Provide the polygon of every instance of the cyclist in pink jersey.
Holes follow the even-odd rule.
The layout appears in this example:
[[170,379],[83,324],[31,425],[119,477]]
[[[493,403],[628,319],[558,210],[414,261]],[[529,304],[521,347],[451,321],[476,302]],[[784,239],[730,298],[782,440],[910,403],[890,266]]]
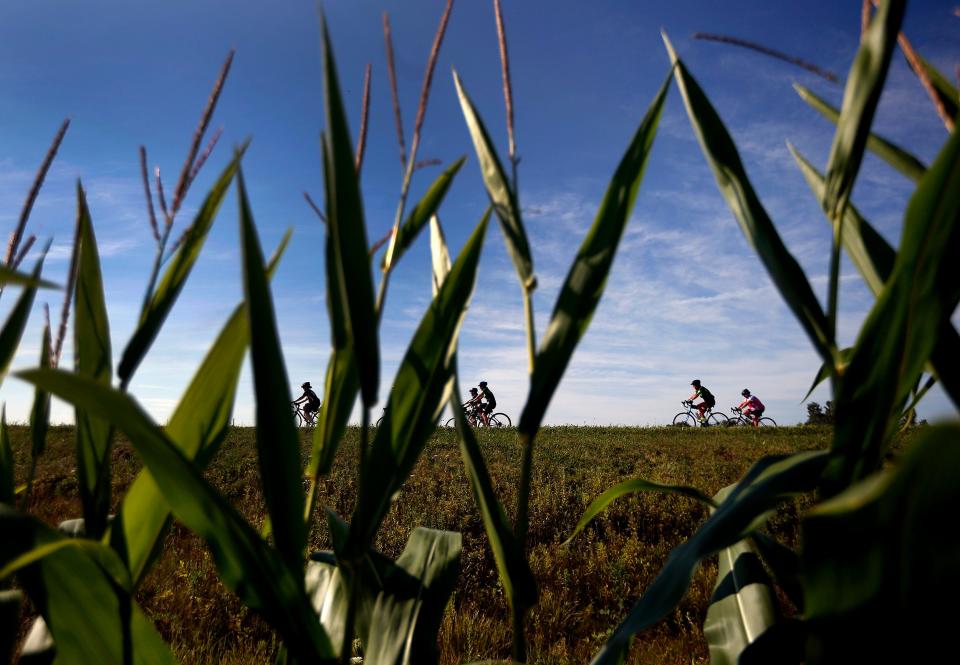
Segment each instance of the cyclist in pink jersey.
[[745,388],[741,393],[744,399],[737,408],[741,409],[743,414],[751,418],[754,427],[759,426],[759,420],[765,410],[765,406],[756,396],[751,394],[750,390]]

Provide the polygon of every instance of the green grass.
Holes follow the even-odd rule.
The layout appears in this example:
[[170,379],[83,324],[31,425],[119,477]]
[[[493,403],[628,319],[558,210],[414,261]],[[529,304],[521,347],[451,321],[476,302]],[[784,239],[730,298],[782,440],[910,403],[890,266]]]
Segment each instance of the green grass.
[[[530,562],[540,588],[540,600],[529,616],[530,661],[537,663],[582,663],[588,660],[659,571],[669,553],[705,520],[706,509],[686,498],[651,493],[618,500],[566,548],[558,545],[570,535],[587,505],[607,488],[624,479],[639,477],[661,483],[693,485],[710,494],[739,479],[754,460],[763,455],[828,447],[831,429],[807,427],[755,431],[711,429],[546,427],[538,437],[530,502]],[[395,559],[415,525],[462,532],[463,554],[458,588],[448,608],[439,636],[441,663],[457,663],[488,658],[510,658],[510,611],[497,579],[496,567],[462,465],[453,432],[438,430],[392,506],[378,534],[376,547]],[[182,663],[267,663],[277,647],[270,627],[222,586],[205,546],[198,537],[175,524],[158,561],[136,596]],[[715,577],[714,559],[696,573],[690,593],[668,619],[638,637],[629,662],[662,663],[706,662],[707,651],[701,628]],[[81,514],[75,469],[72,427],[51,428],[47,452],[41,460],[29,511],[52,525]],[[207,472],[208,480],[257,526],[265,516],[257,473],[257,456],[252,429],[235,428]],[[497,493],[510,511],[515,507],[521,457],[514,431],[478,432]],[[357,428],[349,429],[331,474],[319,482],[320,503],[349,518],[355,497]],[[113,509],[141,466],[134,450],[122,439],[113,450]],[[797,545],[796,516],[808,500],[802,499],[780,510],[769,530],[790,545]],[[11,428],[18,483],[25,481],[30,435],[25,427]],[[310,533],[311,550],[330,547],[325,525],[318,519]],[[303,432],[302,459],[306,465],[310,450],[308,436]]]

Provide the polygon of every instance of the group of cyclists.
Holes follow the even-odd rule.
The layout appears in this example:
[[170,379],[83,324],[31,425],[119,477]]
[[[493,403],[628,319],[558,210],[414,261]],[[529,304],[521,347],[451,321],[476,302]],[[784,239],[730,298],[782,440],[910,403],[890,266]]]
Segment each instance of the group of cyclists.
[[[750,419],[754,427],[759,426],[760,419],[765,410],[765,406],[757,396],[752,394],[749,389],[744,388],[741,393],[744,399],[736,408],[746,417]],[[703,385],[699,379],[695,379],[690,383],[695,392],[688,399],[689,403],[698,398],[702,401],[694,405],[699,413],[699,419],[702,424],[706,421],[706,412],[717,404],[713,394]]]
[[[497,404],[494,394],[486,381],[480,381],[477,388],[470,388],[471,397],[463,405],[467,412],[486,426],[490,426],[489,417]],[[321,405],[321,401],[313,390],[309,381],[302,384],[303,394],[291,403],[297,408],[301,409],[307,422],[313,422],[315,416]]]
[[[485,426],[489,426],[489,416],[497,405],[496,399],[486,381],[480,381],[477,388],[470,388],[470,397],[463,405],[468,412],[473,414]],[[700,423],[706,422],[706,412],[716,406],[716,397],[696,378],[690,383],[695,392],[687,400],[691,402],[698,398],[702,401],[694,405],[699,413]],[[741,394],[744,399],[736,408],[756,426],[759,426],[759,421],[765,410],[765,406],[757,396],[752,394],[749,389],[744,388]],[[292,403],[302,409],[307,420],[312,422],[314,416],[321,406],[321,402],[308,381],[302,384],[303,394]]]

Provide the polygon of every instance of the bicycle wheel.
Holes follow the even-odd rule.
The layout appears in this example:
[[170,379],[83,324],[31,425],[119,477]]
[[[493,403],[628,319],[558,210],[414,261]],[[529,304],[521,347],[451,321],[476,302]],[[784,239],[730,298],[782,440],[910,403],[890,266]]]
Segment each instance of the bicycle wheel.
[[304,422],[303,416],[301,412],[298,408],[294,407],[292,411],[293,418],[295,427],[299,428],[303,426]]
[[455,418],[451,417],[445,424],[444,427],[450,429],[455,428],[455,424],[456,422]]
[[767,417],[763,417],[759,419],[759,427],[777,427],[776,422],[771,418]]
[[509,416],[504,413],[499,412],[492,414],[491,419],[491,424],[493,427],[493,419],[496,419],[498,422],[497,427],[512,427],[512,422]]
[[705,424],[709,426],[725,426],[729,420],[726,415],[719,412],[714,412],[708,416]]
[[674,417],[672,425],[680,427],[695,427],[697,423],[697,419],[689,412],[681,412]]
[[384,419],[384,417],[381,417],[376,421],[375,426],[375,427],[379,428],[381,425]]

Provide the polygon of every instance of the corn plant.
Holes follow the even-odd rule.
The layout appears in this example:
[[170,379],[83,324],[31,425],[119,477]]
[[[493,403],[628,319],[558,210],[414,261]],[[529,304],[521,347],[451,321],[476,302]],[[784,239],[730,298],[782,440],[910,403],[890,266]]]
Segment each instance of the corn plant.
[[[953,128],[933,164],[927,167],[903,149],[869,132],[905,11],[904,1],[882,2],[865,32],[846,83],[843,104],[839,112],[804,89],[800,94],[838,126],[824,176],[790,147],[833,228],[827,310],[823,309],[752,188],[733,141],[702,89],[665,39],[691,124],[724,198],[784,298],[797,317],[824,363],[813,384],[829,377],[837,416],[830,450],[760,459],[739,482],[710,500],[715,509],[694,536],[674,550],[658,576],[595,657],[594,663],[621,662],[634,636],[669,613],[683,597],[697,564],[705,557],[719,553],[719,578],[704,628],[713,663],[914,661],[949,649],[947,621],[936,602],[960,589],[956,568],[957,536],[931,520],[953,514],[960,502],[955,482],[960,472],[960,430],[955,424],[924,428],[903,456],[891,459],[890,448],[904,412],[911,412],[933,381],[921,382],[925,369],[941,383],[954,405],[958,405],[957,333],[949,320],[960,298],[949,260],[960,252],[960,142]],[[905,211],[899,248],[891,249],[854,208],[849,198],[866,148],[918,184]],[[852,349],[838,349],[835,339],[840,252],[844,249],[877,298]],[[760,530],[771,510],[797,493],[816,492],[819,500],[801,519],[802,549],[794,552]],[[676,491],[691,495],[690,488],[667,488],[636,481],[611,489],[589,507],[577,531],[619,495],[636,490]],[[936,80],[934,100],[957,112],[957,91],[923,59],[917,75]],[[790,620],[779,619],[769,586],[776,584],[801,612]]]

